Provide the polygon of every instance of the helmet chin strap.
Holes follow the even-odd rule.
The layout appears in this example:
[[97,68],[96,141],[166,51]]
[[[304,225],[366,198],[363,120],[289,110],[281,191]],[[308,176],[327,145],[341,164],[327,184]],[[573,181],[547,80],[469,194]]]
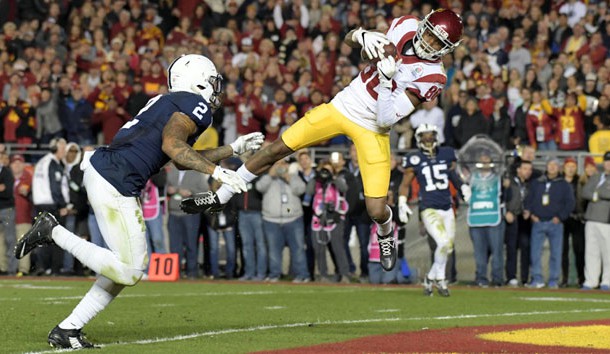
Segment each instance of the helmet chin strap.
[[420,148],[424,154],[430,156],[430,157],[434,157],[436,154],[437,143],[433,143],[431,147],[426,146],[424,143],[422,143]]

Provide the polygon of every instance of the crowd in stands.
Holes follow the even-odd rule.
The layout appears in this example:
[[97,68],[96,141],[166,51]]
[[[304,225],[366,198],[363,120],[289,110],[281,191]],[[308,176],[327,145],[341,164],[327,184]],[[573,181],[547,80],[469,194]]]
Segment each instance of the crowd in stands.
[[[185,53],[201,53],[212,59],[225,81],[224,105],[215,114],[214,126],[196,144],[200,147],[212,147],[233,141],[237,136],[262,130],[270,142],[312,107],[329,100],[352,80],[368,63],[342,41],[346,33],[359,26],[385,31],[394,17],[427,15],[433,8],[446,7],[462,15],[465,28],[461,46],[443,59],[448,83],[439,99],[429,103],[393,128],[391,144],[394,149],[413,149],[413,131],[424,121],[438,125],[441,144],[458,148],[476,134],[487,134],[507,151],[528,145],[539,150],[588,151],[599,155],[610,149],[610,14],[605,1],[505,1],[317,0],[261,0],[147,1],[133,0],[25,1],[5,0],[0,15],[0,112],[2,141],[9,146],[1,166],[10,167],[20,181],[24,162],[40,162],[24,152],[21,144],[54,145],[55,161],[65,169],[64,200],[55,206],[65,216],[80,215],[74,229],[82,228],[82,235],[94,238],[96,224],[87,210],[77,210],[71,192],[78,193],[78,177],[72,182],[73,163],[61,163],[70,147],[57,147],[61,137],[79,152],[86,147],[109,143],[122,125],[137,114],[151,97],[168,92],[166,70],[173,58]],[[175,202],[204,188],[215,188],[212,183],[171,169],[155,187],[159,205],[169,206],[171,252],[185,250],[186,276],[199,277],[196,261],[198,235],[204,232],[207,253],[213,264],[218,256],[217,238],[222,235],[227,246],[226,278],[241,275],[246,279],[278,279],[277,262],[285,242],[291,249],[291,267],[295,281],[314,279],[314,261],[321,258],[317,241],[332,245],[338,280],[358,274],[365,278],[369,275],[369,255],[374,264],[374,243],[369,245],[371,232],[358,186],[359,174],[354,150],[348,155],[340,154],[326,165],[331,174],[348,182],[345,192],[338,182],[336,188],[349,205],[348,210],[333,208],[331,218],[341,224],[343,236],[356,227],[359,242],[361,264],[356,267],[348,249],[344,257],[335,240],[338,231],[311,228],[312,211],[317,209],[315,195],[318,172],[308,152],[297,155],[299,184],[293,170],[280,163],[258,181],[223,214],[195,220],[178,211]],[[39,267],[19,265],[21,273],[74,271],[69,260],[52,264],[44,260]],[[15,205],[32,201],[27,190],[20,188],[15,191]],[[268,209],[271,203],[291,206],[293,220],[283,220],[282,207]],[[350,147],[345,137],[336,137],[323,145]],[[400,165],[395,162],[391,190],[400,183]],[[18,270],[6,260],[0,263],[0,271],[14,273]],[[269,248],[271,236],[279,234],[287,239]],[[297,220],[302,224],[288,230],[274,228]],[[218,278],[222,274],[212,265],[205,273]],[[17,216],[17,230],[29,225]],[[244,262],[237,262],[236,251],[240,247]],[[293,194],[273,192],[287,186]],[[399,273],[391,281],[404,281]],[[232,263],[242,263],[243,273]]]

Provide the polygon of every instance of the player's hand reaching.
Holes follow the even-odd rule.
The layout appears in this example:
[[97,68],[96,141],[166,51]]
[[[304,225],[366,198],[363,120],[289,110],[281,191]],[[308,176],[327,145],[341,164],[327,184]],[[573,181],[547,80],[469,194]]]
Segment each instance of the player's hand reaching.
[[380,86],[392,89],[392,79],[396,73],[402,61],[402,58],[397,61],[391,56],[389,56],[380,60],[377,64],[377,70],[379,74]]
[[238,137],[234,142],[230,144],[233,150],[235,155],[240,155],[249,151],[254,151],[260,149],[264,141],[264,136],[261,132],[256,132],[245,135]]
[[463,199],[467,204],[470,201],[472,193],[470,186],[466,184],[464,184],[460,187],[463,198]]
[[399,196],[398,201],[398,205],[399,219],[402,223],[406,224],[409,220],[409,217],[412,213],[412,211],[408,205],[406,196]]
[[352,35],[352,41],[359,43],[364,50],[369,59],[381,58],[382,54],[380,54],[384,52],[384,46],[390,43],[390,42],[386,35],[382,33],[378,32],[369,31],[359,28]]
[[247,186],[245,181],[234,171],[217,166],[212,174],[212,178],[223,184],[227,184],[228,186],[232,188],[235,193],[247,192]]

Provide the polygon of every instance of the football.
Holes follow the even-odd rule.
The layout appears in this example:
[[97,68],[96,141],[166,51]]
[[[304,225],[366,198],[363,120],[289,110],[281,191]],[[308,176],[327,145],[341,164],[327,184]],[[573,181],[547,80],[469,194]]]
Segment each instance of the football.
[[[390,43],[384,46],[384,57],[386,57],[393,56],[396,60],[398,52],[396,46],[392,43]],[[381,59],[379,58],[374,58],[371,60],[368,59],[368,57],[365,52],[363,48],[361,51],[361,57],[363,61],[369,61],[374,64],[375,64]]]

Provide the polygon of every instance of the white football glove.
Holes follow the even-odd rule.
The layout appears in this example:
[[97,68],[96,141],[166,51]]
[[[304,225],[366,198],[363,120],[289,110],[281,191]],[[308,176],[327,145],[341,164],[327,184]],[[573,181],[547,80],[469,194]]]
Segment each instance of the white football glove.
[[384,46],[390,43],[390,42],[386,35],[382,33],[378,32],[369,31],[359,28],[352,35],[352,41],[359,43],[361,45],[369,59],[381,58],[384,52]]
[[398,204],[399,220],[404,224],[408,223],[409,217],[412,213],[412,211],[408,205],[406,196],[399,196],[398,200]]
[[461,192],[463,197],[463,199],[467,204],[470,201],[472,193],[470,186],[466,184],[462,184],[461,188]]
[[245,135],[241,136],[232,143],[230,145],[234,152],[234,155],[237,156],[249,151],[252,150],[254,151],[260,149],[260,148],[264,141],[264,136],[261,132],[252,133]]
[[233,189],[235,193],[247,192],[247,187],[246,182],[234,171],[220,167],[221,166],[216,166],[216,167],[211,177],[223,184],[226,184]]
[[392,79],[398,70],[398,68],[402,61],[403,60],[399,58],[398,63],[392,56],[381,59],[377,64],[377,70],[379,74],[379,78],[381,86],[392,89]]

